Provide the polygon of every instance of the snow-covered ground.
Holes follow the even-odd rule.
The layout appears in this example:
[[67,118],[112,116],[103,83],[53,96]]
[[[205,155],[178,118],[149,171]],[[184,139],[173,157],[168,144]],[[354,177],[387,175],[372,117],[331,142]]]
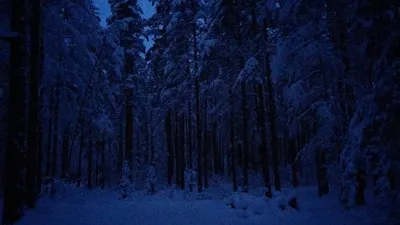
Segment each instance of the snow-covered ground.
[[129,199],[119,200],[117,194],[110,191],[89,191],[82,189],[70,190],[65,193],[66,197],[59,196],[55,199],[41,198],[36,209],[28,210],[18,225],[126,225],[181,225],[185,224],[198,225],[218,225],[222,224],[241,225],[282,225],[286,224],[293,225],[297,224],[318,225],[371,224],[366,217],[366,209],[361,209],[349,211],[340,207],[337,200],[337,196],[330,196],[322,198],[317,197],[316,187],[304,187],[297,190],[296,195],[299,200],[300,207],[298,211],[289,207],[282,211],[277,205],[286,203],[287,196],[292,190],[288,190],[281,193],[274,193],[275,199],[267,200],[263,195],[263,189],[252,190],[249,194],[227,194],[224,187],[215,189],[210,189],[200,195],[190,194],[174,189],[161,190],[154,196],[145,195],[144,192],[134,192]]

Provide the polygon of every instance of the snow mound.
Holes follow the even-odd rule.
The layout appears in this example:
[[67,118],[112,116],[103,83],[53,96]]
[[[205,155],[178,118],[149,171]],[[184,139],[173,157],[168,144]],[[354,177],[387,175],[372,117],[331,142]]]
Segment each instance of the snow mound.
[[254,196],[247,193],[234,193],[234,194],[228,197],[223,200],[224,204],[228,206],[233,209],[238,209],[240,210],[247,211],[246,218],[249,214],[256,215],[260,215],[265,213],[269,208],[269,201],[267,198]]

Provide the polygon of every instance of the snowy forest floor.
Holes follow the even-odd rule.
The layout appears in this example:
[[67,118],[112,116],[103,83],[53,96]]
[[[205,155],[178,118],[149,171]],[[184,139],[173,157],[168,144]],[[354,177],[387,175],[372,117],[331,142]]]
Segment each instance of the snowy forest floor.
[[[318,198],[316,187],[302,187],[297,190],[296,194],[299,204],[299,210],[297,211],[289,207],[282,211],[277,205],[284,204],[292,190],[285,190],[281,193],[274,193],[275,198],[268,200],[263,196],[264,191],[260,189],[254,189],[248,194],[232,194],[228,191],[231,187],[227,185],[221,185],[217,188],[211,188],[200,194],[189,193],[174,189],[160,190],[157,194],[150,196],[141,191],[134,192],[129,198],[120,201],[115,191],[99,190],[89,191],[85,189],[71,188],[60,194],[54,200],[43,196],[39,201],[36,209],[27,210],[19,225],[154,225],[181,225],[185,224],[196,225],[220,225],[224,224],[239,225],[283,225],[287,224],[294,225],[298,224],[319,225],[371,224],[367,215],[367,207],[354,210],[345,209],[340,206],[336,194]],[[236,205],[234,210],[229,204]]]

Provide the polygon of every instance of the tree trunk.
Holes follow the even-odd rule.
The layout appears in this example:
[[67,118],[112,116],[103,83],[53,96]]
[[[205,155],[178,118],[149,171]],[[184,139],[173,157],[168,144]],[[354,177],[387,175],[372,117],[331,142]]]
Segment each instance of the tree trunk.
[[217,129],[217,127],[215,119],[213,119],[212,126],[212,139],[213,155],[213,159],[214,165],[213,163],[214,169],[214,173],[219,175],[223,175],[221,173],[221,155],[218,148]]
[[237,184],[237,178],[236,171],[237,163],[236,154],[237,154],[235,146],[235,119],[234,115],[235,111],[233,96],[232,90],[230,87],[229,91],[230,111],[230,141],[231,161],[231,165],[232,179],[233,189],[235,193],[238,189]]
[[204,179],[204,188],[206,188],[206,190],[209,186],[208,181],[208,148],[209,144],[208,125],[208,100],[206,97],[204,105],[204,122],[203,137],[204,145],[203,143],[204,148],[202,148],[202,158],[204,173],[203,175]]
[[[93,127],[89,126],[88,140],[87,159],[88,160],[87,163],[88,168],[87,169],[87,185],[88,189],[92,189],[93,188],[92,183],[92,166],[93,168],[92,161],[92,150],[93,152],[92,145],[92,128]],[[91,121],[90,120],[89,125],[91,124]]]
[[60,95],[60,87],[61,83],[60,82],[60,75],[58,75],[57,78],[57,82],[55,92],[56,95],[55,98],[54,119],[53,141],[52,156],[52,164],[51,175],[52,177],[56,177],[57,173],[57,160],[59,139],[58,122],[59,111]]
[[[201,119],[200,100],[200,84],[199,77],[196,75],[195,81],[195,87],[196,109],[196,119],[197,151],[197,177],[198,193],[202,192],[203,185],[202,178],[203,174],[202,173],[202,140],[201,133],[202,131],[200,117]],[[198,69],[197,46],[197,36],[196,23],[193,23],[193,28],[194,62],[194,74],[196,74],[197,74]],[[193,8],[192,12],[194,13],[196,12],[195,7],[195,2],[196,1],[192,0],[192,8]]]
[[247,95],[246,86],[245,82],[242,82],[241,85],[242,105],[242,131],[243,143],[242,147],[243,161],[243,190],[244,192],[248,192],[248,177],[249,157],[249,148],[247,132],[248,132],[248,128],[247,121],[248,121],[247,114]]
[[262,168],[262,172],[264,180],[264,184],[267,189],[266,196],[266,197],[271,198],[272,198],[272,193],[270,180],[269,161],[269,157],[267,145],[267,137],[266,122],[265,115],[264,94],[263,87],[260,83],[257,88],[259,101],[259,117],[261,133],[261,142],[260,151]]
[[2,224],[12,224],[17,221],[22,217],[24,186],[24,173],[25,131],[26,118],[25,117],[25,81],[26,61],[25,57],[26,53],[25,33],[26,25],[25,14],[26,4],[26,0],[13,0],[11,3],[11,16],[10,21],[11,31],[22,35],[21,37],[14,40],[10,43],[10,62],[9,85],[8,118],[9,121],[7,129],[8,133],[5,158],[5,180],[7,181],[4,188],[4,198]]
[[77,187],[80,187],[82,178],[82,157],[84,149],[84,142],[85,120],[82,116],[80,119],[81,124],[81,128],[80,145],[78,163],[77,180]]
[[181,186],[180,179],[180,151],[181,151],[179,139],[180,134],[179,133],[179,117],[177,111],[175,112],[174,125],[174,149],[175,167],[175,180],[177,187],[179,187]]
[[31,29],[30,27],[31,34],[30,38],[31,42],[31,54],[30,69],[29,110],[28,133],[27,151],[26,170],[26,204],[30,209],[35,207],[37,198],[39,194],[37,190],[38,185],[36,183],[38,174],[37,166],[38,168],[38,153],[39,123],[39,119],[38,115],[39,109],[39,80],[41,76],[41,38],[41,4],[40,0],[31,1],[32,8],[31,15]]
[[100,159],[101,155],[101,149],[100,142],[98,139],[96,142],[96,154],[95,165],[96,163],[95,170],[95,178],[96,186],[100,186],[100,179],[101,173],[100,169],[101,165]]
[[191,101],[188,101],[188,168],[191,169],[193,168],[193,160],[192,143],[192,118],[191,105]]
[[[360,206],[366,204],[365,197],[364,193],[366,185],[365,176],[365,172],[361,167],[360,169],[360,165],[358,165],[356,176],[357,188],[356,192],[355,201],[356,205]],[[391,174],[390,172],[389,174]]]
[[66,128],[65,129],[63,135],[62,149],[61,160],[61,178],[64,179],[67,177],[68,158],[69,142],[69,131],[68,127]]
[[[125,158],[128,162],[130,171],[133,171],[133,120],[133,104],[132,102],[133,98],[133,94],[131,89],[127,88],[126,91],[126,100],[125,98],[126,104],[126,115],[125,140]],[[130,173],[129,178],[132,179],[132,175]]]
[[146,164],[150,164],[151,163],[150,159],[151,155],[150,148],[150,134],[149,121],[148,117],[149,117],[147,110],[145,113],[145,149],[144,162],[142,163]]
[[122,175],[122,171],[124,160],[124,134],[123,127],[122,118],[121,116],[120,127],[119,147],[118,162],[118,171],[120,176]]
[[185,188],[185,175],[184,177],[185,171],[185,159],[184,161],[185,155],[185,116],[183,112],[181,117],[180,124],[180,163],[180,177],[181,189],[184,190]]
[[323,150],[319,149],[316,152],[317,170],[318,190],[319,195],[320,197],[328,194],[329,190],[329,185],[326,176],[327,171],[326,164],[326,154]]
[[[277,191],[281,191],[281,185],[279,167],[278,142],[276,123],[277,118],[276,117],[276,110],[275,95],[272,82],[270,66],[269,57],[266,53],[265,58],[265,70],[267,81],[267,91],[269,111],[268,112],[269,117],[268,117],[270,125],[271,142],[272,154],[273,169],[274,177],[274,184],[275,188]],[[266,35],[266,42],[268,41],[267,34]]]
[[104,189],[105,187],[105,172],[106,166],[105,161],[105,151],[106,151],[105,147],[106,139],[106,135],[104,131],[103,130],[103,135],[101,145],[101,172],[100,183],[101,189]]
[[154,161],[155,162],[156,157],[155,156],[154,137],[154,133],[153,122],[153,112],[154,111],[150,110],[150,125],[149,123],[150,129],[150,146],[151,156],[150,158],[151,162],[150,161],[151,165]]
[[[38,144],[37,173],[37,194],[40,195],[42,186],[43,166],[43,139],[44,135],[43,124],[43,117],[39,115],[38,132]],[[43,63],[44,59],[43,46],[43,39],[42,35],[40,39],[41,45],[41,55],[40,53],[41,59],[41,74],[43,74]],[[43,108],[44,99],[44,89],[41,89],[39,93],[40,103],[40,112]]]
[[299,184],[298,175],[298,163],[296,159],[297,157],[298,149],[299,151],[298,139],[297,134],[294,141],[292,137],[290,140],[290,144],[291,143],[295,142],[295,145],[292,144],[291,152],[290,155],[291,159],[292,177],[292,183],[293,187],[297,188]]
[[46,170],[45,174],[47,177],[50,176],[51,170],[51,156],[53,129],[52,131],[53,126],[52,121],[53,121],[52,117],[53,119],[52,112],[53,114],[54,96],[54,89],[51,89],[50,94],[52,96],[50,96],[49,117],[48,129],[47,144],[46,163]]
[[172,127],[171,120],[171,110],[169,109],[166,116],[165,121],[165,129],[167,145],[168,155],[168,172],[167,170],[168,178],[168,184],[170,188],[172,186],[173,172],[173,166],[174,168],[173,161],[173,148],[172,144],[171,125]]

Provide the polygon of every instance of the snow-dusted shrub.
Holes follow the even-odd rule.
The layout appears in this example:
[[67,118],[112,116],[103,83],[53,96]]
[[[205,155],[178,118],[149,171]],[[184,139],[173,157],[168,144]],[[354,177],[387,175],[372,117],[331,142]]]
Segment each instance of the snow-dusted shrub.
[[198,193],[196,196],[196,200],[212,200],[216,198],[216,196],[211,193],[207,192],[200,192],[202,193]]
[[124,199],[128,197],[133,190],[133,186],[131,178],[131,172],[130,170],[128,161],[125,161],[123,165],[121,179],[118,188],[120,195],[121,198]]
[[152,194],[152,195],[156,193],[156,188],[157,176],[156,172],[155,165],[153,162],[150,166],[149,164],[147,175],[147,181],[146,179],[148,194]]
[[287,207],[287,201],[288,203],[286,196],[282,195],[280,195],[276,197],[275,200],[275,201],[277,205],[281,210],[285,210]]
[[232,186],[223,182],[223,178],[220,176],[215,174],[214,173],[209,181],[210,187],[205,191],[209,193],[213,196],[213,199],[222,199],[230,195],[232,191]]
[[71,189],[68,187],[72,186],[72,184],[68,184],[66,181],[52,177],[44,177],[42,188],[40,196],[45,196],[53,198],[58,197],[65,197],[67,190]]
[[269,210],[268,208],[269,206],[269,201],[267,198],[263,197],[259,197],[246,193],[240,192],[242,193],[235,193],[232,195],[228,197],[223,200],[225,205],[229,206],[230,208],[235,209],[246,211],[248,213],[256,215],[260,215]]
[[196,171],[195,171],[191,169],[187,168],[186,170],[185,168],[184,175],[185,185],[186,189],[189,189],[189,191],[193,191],[194,188],[196,184]]
[[234,193],[234,194],[224,199],[224,203],[234,209],[241,208],[243,209],[243,202],[242,200],[241,193]]

